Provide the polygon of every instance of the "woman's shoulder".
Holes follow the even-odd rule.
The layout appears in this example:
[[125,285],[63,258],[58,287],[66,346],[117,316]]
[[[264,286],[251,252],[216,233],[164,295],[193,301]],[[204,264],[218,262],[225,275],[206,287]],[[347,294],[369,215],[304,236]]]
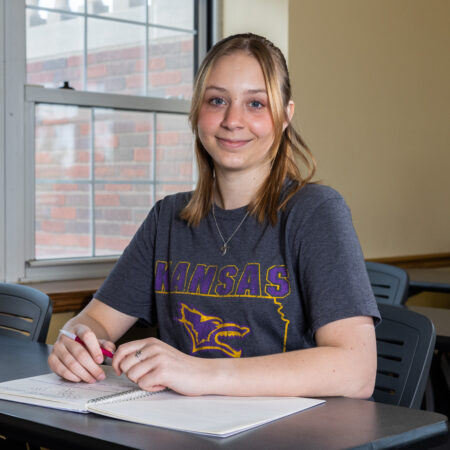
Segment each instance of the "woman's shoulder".
[[335,215],[348,214],[348,207],[342,195],[332,187],[315,183],[309,183],[297,191],[289,200],[281,215],[281,220],[295,220],[299,227],[307,223],[311,217],[323,217],[327,220],[332,220]]
[[160,208],[177,208],[186,206],[190,199],[192,195],[192,191],[188,191],[184,192],[179,192],[172,194],[167,195],[160,199],[154,205]]
[[192,191],[188,191],[186,192],[180,192],[172,194],[167,195],[155,202],[155,203],[152,209],[152,212],[158,222],[162,218],[169,221],[178,218],[179,214],[183,208],[187,205],[192,195]]
[[329,186],[315,183],[308,183],[296,192],[290,200],[289,203],[294,207],[304,206],[311,207],[318,206],[327,201],[334,199],[340,201],[344,200],[341,194],[333,188]]

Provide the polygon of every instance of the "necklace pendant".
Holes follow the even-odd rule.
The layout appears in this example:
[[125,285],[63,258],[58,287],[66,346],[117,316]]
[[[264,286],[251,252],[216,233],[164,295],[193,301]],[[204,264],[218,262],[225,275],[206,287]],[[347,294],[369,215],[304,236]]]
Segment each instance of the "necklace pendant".
[[221,248],[221,252],[223,257],[226,253],[228,249],[228,248],[227,244],[224,244]]

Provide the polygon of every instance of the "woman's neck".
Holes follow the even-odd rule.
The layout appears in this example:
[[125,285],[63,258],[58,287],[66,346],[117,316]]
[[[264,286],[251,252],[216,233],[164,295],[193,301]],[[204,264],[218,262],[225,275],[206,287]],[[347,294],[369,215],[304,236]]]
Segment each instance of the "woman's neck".
[[257,192],[267,175],[263,176],[259,173],[228,172],[224,173],[216,170],[215,177],[214,196],[214,200],[218,206],[224,209],[236,209],[248,205],[254,198]]

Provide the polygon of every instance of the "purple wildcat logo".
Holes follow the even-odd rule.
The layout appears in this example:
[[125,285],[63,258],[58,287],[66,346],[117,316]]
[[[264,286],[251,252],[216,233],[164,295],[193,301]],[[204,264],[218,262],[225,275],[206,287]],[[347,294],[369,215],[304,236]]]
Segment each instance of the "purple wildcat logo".
[[237,358],[241,356],[241,349],[237,350],[221,340],[230,337],[237,337],[242,338],[250,332],[250,329],[233,323],[225,323],[220,317],[208,316],[195,309],[189,307],[185,304],[181,302],[180,307],[181,318],[177,320],[184,325],[190,336],[192,341],[192,354],[202,350],[219,350],[229,356]]

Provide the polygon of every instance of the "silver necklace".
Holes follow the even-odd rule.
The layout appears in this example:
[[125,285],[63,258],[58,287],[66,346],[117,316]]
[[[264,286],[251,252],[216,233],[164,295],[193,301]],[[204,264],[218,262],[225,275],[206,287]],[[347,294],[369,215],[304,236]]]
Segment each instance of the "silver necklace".
[[225,240],[221,232],[216,219],[215,212],[214,203],[213,201],[212,208],[212,213],[217,230],[221,239],[223,243],[223,245],[220,250],[223,257],[226,254],[228,249],[230,248],[229,243],[241,226],[247,217],[249,213],[249,211],[247,211],[245,215],[241,221],[227,240]]

